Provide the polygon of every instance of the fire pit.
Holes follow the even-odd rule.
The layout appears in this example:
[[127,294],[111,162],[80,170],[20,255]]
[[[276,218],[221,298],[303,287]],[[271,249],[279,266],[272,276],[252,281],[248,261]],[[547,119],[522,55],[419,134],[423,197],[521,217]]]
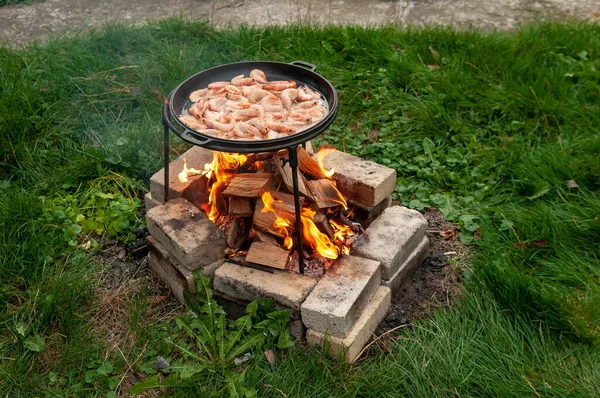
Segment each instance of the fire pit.
[[[248,199],[255,199],[261,196],[263,207],[253,223],[263,226],[264,232],[284,238],[286,248],[291,249],[292,240],[288,230],[290,219],[283,214],[289,211],[289,202],[283,194],[274,199],[268,190],[273,174],[269,173],[241,174],[234,176],[248,161],[264,161],[275,157],[274,164],[293,195],[294,217],[296,237],[296,256],[300,273],[304,274],[304,228],[308,228],[307,237],[314,236],[310,246],[316,246],[319,253],[334,260],[342,249],[333,247],[329,239],[334,237],[332,232],[330,237],[324,236],[317,228],[308,210],[303,211],[300,195],[313,198],[318,210],[328,207],[330,203],[346,206],[345,200],[333,184],[325,181],[326,174],[306,152],[298,147],[324,132],[334,121],[338,108],[337,94],[332,84],[315,72],[317,66],[301,61],[295,61],[289,64],[273,62],[245,62],[223,65],[206,70],[189,78],[172,91],[163,109],[165,164],[165,181],[169,181],[169,164],[170,140],[169,131],[173,132],[185,141],[212,150],[230,153],[230,155],[216,154],[213,163],[205,169],[205,174],[215,174],[215,180],[212,184],[207,213],[213,222],[222,221],[225,205],[218,203],[223,201],[221,194],[229,197],[229,214],[239,217],[232,222],[240,224],[240,212],[248,212],[251,207]],[[328,112],[320,122],[296,134],[270,140],[254,141],[239,141],[211,137],[188,127],[179,116],[192,105],[188,98],[193,91],[203,88],[216,81],[230,81],[234,76],[250,74],[254,69],[260,69],[272,80],[289,80],[304,85],[321,94],[327,103]],[[262,246],[255,243],[248,255],[262,264],[285,268],[287,256],[276,245],[263,242]],[[302,163],[312,177],[319,178],[307,188],[308,182],[298,178],[298,151],[302,157]],[[275,152],[287,148],[287,155],[283,165]],[[265,211],[275,215],[274,225],[267,225],[269,215],[261,216]],[[340,239],[348,227],[339,227],[335,232]],[[164,199],[168,201],[169,187],[165,183]],[[230,229],[239,233],[243,226],[233,225]],[[272,261],[266,263],[258,250]],[[233,249],[240,249],[234,237]],[[222,186],[228,186],[224,193],[219,191]],[[283,203],[283,206],[272,207],[273,203]],[[185,169],[181,178],[187,178]],[[237,154],[254,154],[249,157]],[[342,220],[347,220],[342,213]]]
[[[309,140],[323,133],[334,121],[338,107],[336,91],[327,80],[315,72],[315,66],[305,62],[296,61],[290,64],[271,62],[248,62],[225,65],[204,71],[186,80],[172,92],[163,108],[165,151],[165,167],[150,179],[150,192],[146,196],[150,269],[167,284],[178,299],[184,303],[184,292],[195,293],[194,271],[213,276],[214,294],[227,302],[244,304],[256,299],[270,297],[279,308],[289,308],[292,320],[288,326],[294,336],[311,344],[322,344],[328,339],[332,355],[345,349],[347,361],[355,359],[389,309],[392,291],[397,290],[426,257],[429,244],[425,235],[426,221],[417,211],[390,205],[397,175],[393,169],[329,148],[314,153]],[[279,138],[254,141],[238,141],[213,137],[189,127],[178,117],[190,106],[189,94],[219,80],[228,80],[261,68],[270,79],[291,80],[320,93],[327,103],[327,112],[322,120],[295,134]],[[194,146],[172,163],[169,158],[169,144],[171,131]]]

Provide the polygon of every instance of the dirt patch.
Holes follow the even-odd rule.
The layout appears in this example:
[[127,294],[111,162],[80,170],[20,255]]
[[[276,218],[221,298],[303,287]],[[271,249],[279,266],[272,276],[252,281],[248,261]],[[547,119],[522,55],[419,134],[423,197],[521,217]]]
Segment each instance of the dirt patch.
[[444,220],[443,215],[437,209],[427,209],[424,214],[428,222],[427,236],[430,242],[429,254],[410,280],[394,293],[392,300],[392,306],[389,314],[381,325],[377,335],[402,325],[410,325],[413,321],[425,318],[434,310],[451,305],[453,300],[461,296],[461,277],[464,268],[469,266],[468,259],[471,250],[460,242],[455,224]]

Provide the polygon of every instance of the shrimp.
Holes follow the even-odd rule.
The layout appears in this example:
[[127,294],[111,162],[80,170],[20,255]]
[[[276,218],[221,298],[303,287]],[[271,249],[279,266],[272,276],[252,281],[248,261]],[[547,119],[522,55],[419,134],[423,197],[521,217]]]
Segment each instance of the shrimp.
[[263,84],[263,89],[271,91],[282,91],[289,88],[296,88],[297,85],[296,82],[288,80],[289,81],[276,81],[270,82]]
[[232,116],[237,120],[247,120],[253,118],[259,117],[263,118],[265,115],[265,113],[261,106],[255,105],[254,105],[250,107],[251,108],[236,111],[232,113]]
[[222,115],[221,112],[216,112],[208,109],[204,112],[203,116],[206,120],[207,119],[215,121],[219,121],[220,120]]
[[314,99],[312,95],[305,91],[306,87],[304,86],[299,88],[298,87],[297,93],[298,91],[298,96],[297,98],[299,102],[303,102],[312,100]]
[[266,112],[280,112],[285,111],[285,109],[282,104],[280,100],[278,98],[268,97],[264,97],[259,103],[263,108]]
[[200,100],[202,101],[197,102],[190,107],[188,111],[191,115],[201,119],[202,115],[207,108],[207,102],[203,100]]
[[297,104],[296,108],[301,109],[305,109],[314,107],[320,105],[320,102],[317,100],[313,100],[309,101],[303,102]]
[[222,97],[215,97],[217,98],[213,98],[208,101],[208,108],[214,111],[217,111],[226,103],[227,99]]
[[204,119],[204,122],[209,128],[218,130],[225,133],[229,132],[234,128],[234,124],[232,123],[223,123],[216,121],[208,119]]
[[267,139],[275,139],[280,137],[280,134],[277,132],[273,130],[269,130],[267,134]]
[[209,89],[207,88],[203,89],[202,89],[194,91],[189,95],[189,100],[192,102],[198,102],[202,97],[208,93]]
[[292,106],[293,102],[294,102],[298,95],[298,90],[291,88],[290,89],[286,89],[282,91],[280,98],[282,103],[286,109],[290,110]]
[[215,137],[219,137],[223,135],[223,132],[219,130],[213,129],[196,129],[198,132],[203,134]]
[[254,102],[258,102],[264,98],[264,97],[268,97],[275,98],[277,97],[270,92],[266,90],[262,90],[264,89],[257,87],[250,90],[246,93],[244,93],[249,101]]
[[180,115],[179,119],[185,124],[189,127],[195,130],[199,130],[205,128],[206,126],[199,121],[199,120],[192,116],[188,115]]
[[230,82],[225,82],[222,81],[218,82],[214,82],[209,84],[208,87],[209,89],[218,90],[223,88],[230,84]]
[[259,119],[255,118],[249,120],[248,123],[257,129],[262,135],[266,135],[269,131],[269,129],[266,125],[266,121]]
[[250,72],[249,76],[259,83],[267,83],[267,79],[265,74],[262,70],[258,69],[255,69]]
[[296,128],[290,126],[280,122],[267,121],[267,125],[270,129],[280,133],[284,133],[291,134],[295,133],[297,131]]
[[251,77],[245,79],[243,74],[233,78],[230,83],[236,86],[248,86],[256,84],[256,83],[255,79]]
[[260,132],[257,128],[246,122],[239,122],[236,124],[236,128],[240,130],[242,132],[246,134],[250,134],[256,136],[261,136]]

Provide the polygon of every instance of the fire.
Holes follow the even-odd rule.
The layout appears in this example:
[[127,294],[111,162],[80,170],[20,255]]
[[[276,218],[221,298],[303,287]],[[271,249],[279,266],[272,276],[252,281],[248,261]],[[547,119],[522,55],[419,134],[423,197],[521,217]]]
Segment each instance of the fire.
[[315,155],[318,164],[325,176],[330,179],[332,178],[335,172],[333,168],[329,170],[325,168],[323,163],[326,156],[333,151],[335,151],[335,149],[331,148],[321,148]]
[[303,236],[305,241],[310,244],[312,248],[325,258],[334,259],[339,257],[340,252],[337,246],[333,243],[331,241],[328,236],[322,233],[313,222],[313,218],[316,213],[309,208],[304,207],[301,212],[301,219],[303,227]]
[[275,221],[273,225],[284,237],[284,247],[288,249],[288,250],[292,248],[293,244],[293,240],[289,231],[291,225],[290,221],[285,218],[281,217],[272,205],[276,202],[282,202],[278,200],[275,200],[269,192],[265,192],[261,197],[264,205],[264,207],[260,212],[273,212],[276,217]]
[[183,169],[178,175],[178,179],[181,183],[185,183],[188,182],[188,177],[194,175],[199,175],[203,174],[203,171],[198,170],[194,168],[190,168],[188,169],[186,161],[184,157],[184,162]]
[[334,231],[334,240],[341,243],[342,252],[345,256],[350,254],[350,248],[344,244],[346,239],[354,235],[354,231],[347,225],[341,225],[330,219],[329,222],[332,227]]

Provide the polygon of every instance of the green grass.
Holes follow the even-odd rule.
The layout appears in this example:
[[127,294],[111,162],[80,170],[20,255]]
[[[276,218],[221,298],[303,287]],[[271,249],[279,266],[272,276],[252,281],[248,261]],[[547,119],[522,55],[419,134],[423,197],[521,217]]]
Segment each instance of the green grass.
[[[322,358],[317,352],[294,349],[274,369],[258,358],[250,365],[246,379],[263,395],[278,396],[277,388],[289,396],[573,396],[597,396],[600,382],[598,340],[600,336],[600,108],[600,26],[571,23],[529,26],[513,33],[462,31],[434,27],[420,30],[294,27],[216,31],[204,24],[170,20],[141,27],[110,26],[81,36],[56,39],[20,50],[0,48],[0,260],[0,303],[5,311],[0,312],[0,387],[7,396],[63,395],[109,390],[111,381],[85,381],[85,373],[104,364],[102,340],[87,338],[99,268],[84,254],[70,250],[61,227],[44,219],[47,201],[88,190],[115,173],[124,181],[143,182],[160,167],[161,142],[160,98],[191,74],[214,65],[243,60],[310,61],[338,88],[341,104],[336,124],[319,140],[397,169],[396,199],[413,208],[436,207],[459,224],[464,241],[475,240],[474,274],[465,274],[465,297],[450,310],[443,310],[400,335],[387,354],[381,350],[352,367]],[[149,340],[145,360],[163,352],[164,324],[145,329],[135,328],[134,344],[124,354],[128,362],[135,361]],[[114,366],[113,377],[127,370],[123,357],[107,358]],[[143,316],[146,306],[137,304],[133,318]],[[47,348],[35,353],[37,338],[42,338]],[[567,188],[566,180],[576,180],[578,188]],[[113,184],[114,192],[128,192]]]

